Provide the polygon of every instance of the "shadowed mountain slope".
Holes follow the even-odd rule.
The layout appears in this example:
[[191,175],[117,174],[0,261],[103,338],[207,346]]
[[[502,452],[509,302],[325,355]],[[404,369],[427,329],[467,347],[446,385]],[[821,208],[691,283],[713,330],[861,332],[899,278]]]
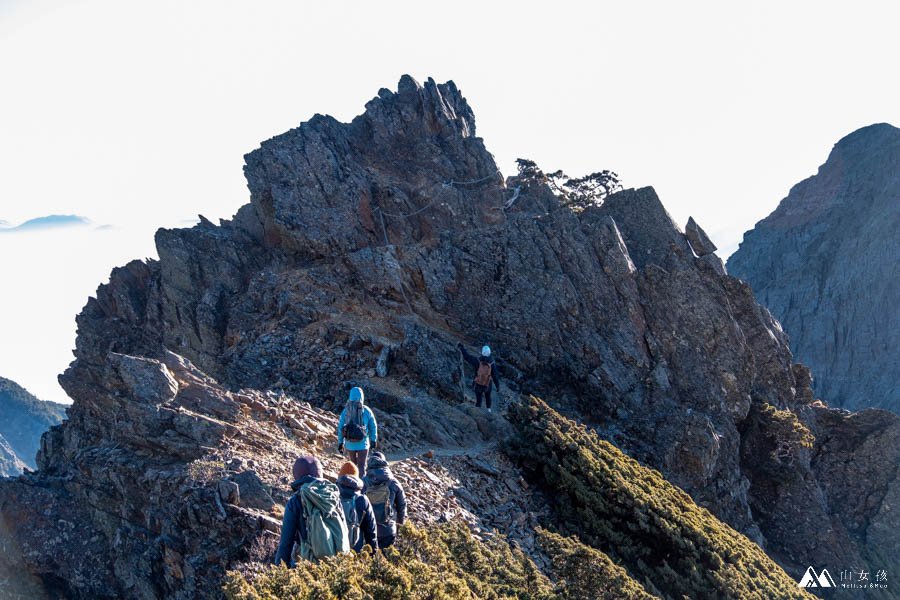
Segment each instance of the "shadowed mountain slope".
[[900,130],[885,123],[862,128],[839,140],[816,175],[796,184],[775,211],[745,234],[743,242],[728,262],[729,272],[751,284],[758,300],[772,311],[787,332],[794,354],[813,370],[815,394],[831,405],[852,410],[874,407],[900,412],[900,363],[895,356],[900,343],[900,181]]

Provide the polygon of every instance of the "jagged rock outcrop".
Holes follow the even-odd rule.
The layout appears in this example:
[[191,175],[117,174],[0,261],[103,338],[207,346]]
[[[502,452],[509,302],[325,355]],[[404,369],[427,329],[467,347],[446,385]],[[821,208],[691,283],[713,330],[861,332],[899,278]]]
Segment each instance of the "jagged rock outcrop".
[[[484,448],[510,435],[508,422],[462,402],[471,373],[463,372],[455,343],[490,343],[499,359],[505,403],[534,390],[691,494],[696,502],[763,545],[794,575],[841,545],[864,557],[883,548],[857,532],[898,524],[887,509],[898,462],[891,457],[883,473],[861,484],[870,491],[867,509],[822,500],[810,517],[830,525],[855,514],[861,520],[856,531],[818,527],[808,532],[800,549],[781,527],[794,509],[777,480],[783,470],[803,481],[795,490],[818,498],[834,487],[831,470],[816,467],[844,448],[824,443],[815,458],[802,443],[790,464],[769,446],[797,445],[791,430],[771,429],[765,420],[800,411],[812,402],[808,370],[794,363],[784,333],[746,284],[726,275],[714,253],[698,257],[651,188],[622,191],[579,213],[558,206],[547,186],[504,182],[475,130],[474,116],[455,85],[402,79],[397,93],[383,90],[351,124],[320,116],[266,143],[245,158],[252,202],[218,227],[204,219],[192,229],[158,231],[159,261],[133,262],[116,270],[79,315],[76,359],[59,381],[74,400],[69,422],[44,437],[38,473],[0,484],[0,511],[30,573],[72,596],[188,597],[207,594],[224,568],[241,556],[241,542],[259,539],[285,497],[291,454],[310,448],[327,453],[330,424],[311,428],[295,410],[339,409],[351,384],[362,384],[382,426],[384,448],[404,456],[431,448]],[[434,472],[419,463],[408,477],[430,480],[420,469],[433,473],[448,514],[515,536],[525,547],[541,508],[540,496],[525,495],[514,465],[496,458],[504,485],[495,496],[478,492],[486,483],[466,479],[474,468],[468,459],[443,456]],[[232,508],[227,500],[242,498],[239,473],[252,470],[274,501]],[[51,525],[33,506],[47,506],[75,528],[67,539],[44,535]],[[865,439],[864,420],[837,413],[821,429],[851,431]],[[522,497],[538,506],[526,520],[503,522]],[[66,566],[56,562],[75,539],[87,546]],[[210,462],[215,477],[231,483],[197,486]],[[520,187],[516,202],[505,211],[508,185]],[[240,526],[226,527],[225,518],[240,518]]]
[[900,343],[900,278],[897,271],[900,253],[900,130],[888,124],[876,124],[857,130],[838,142],[817,174],[795,185],[776,210],[745,234],[741,246],[728,261],[729,272],[751,284],[758,300],[772,311],[788,333],[794,355],[813,370],[815,394],[831,405],[856,410],[872,406],[900,412],[900,365],[894,356]]
[[36,469],[35,459],[40,443],[41,435],[52,426],[61,422],[65,417],[66,406],[57,403],[39,400],[23,388],[11,380],[0,377],[0,477],[17,475],[27,468]]

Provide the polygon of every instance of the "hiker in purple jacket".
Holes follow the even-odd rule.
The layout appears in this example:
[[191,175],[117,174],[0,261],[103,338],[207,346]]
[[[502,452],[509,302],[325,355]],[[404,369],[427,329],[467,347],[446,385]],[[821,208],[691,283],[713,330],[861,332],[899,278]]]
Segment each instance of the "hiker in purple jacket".
[[299,456],[295,461],[292,471],[294,481],[291,485],[291,490],[295,492],[285,506],[280,543],[274,560],[275,564],[285,563],[291,567],[295,566],[292,555],[295,542],[299,544],[306,538],[307,532],[306,521],[301,504],[300,495],[296,493],[304,485],[318,479],[322,479],[323,475],[322,465],[314,456]]

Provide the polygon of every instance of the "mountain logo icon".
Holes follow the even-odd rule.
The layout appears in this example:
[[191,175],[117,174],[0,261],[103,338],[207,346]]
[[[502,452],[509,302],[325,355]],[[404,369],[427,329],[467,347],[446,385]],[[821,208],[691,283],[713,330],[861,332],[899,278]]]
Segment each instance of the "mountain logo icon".
[[827,569],[823,569],[818,576],[812,566],[809,566],[804,575],[801,579],[798,585],[801,588],[831,588],[835,587],[834,582]]

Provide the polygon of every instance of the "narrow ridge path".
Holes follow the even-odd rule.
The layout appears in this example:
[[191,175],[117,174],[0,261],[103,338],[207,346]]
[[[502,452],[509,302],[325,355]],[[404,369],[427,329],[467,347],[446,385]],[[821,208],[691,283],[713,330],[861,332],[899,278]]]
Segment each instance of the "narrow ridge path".
[[413,458],[419,458],[431,451],[433,457],[452,457],[468,455],[479,455],[485,450],[494,449],[498,447],[498,442],[481,442],[467,447],[447,447],[437,448],[429,446],[422,446],[407,451],[390,453],[386,455],[389,463],[391,465]]

